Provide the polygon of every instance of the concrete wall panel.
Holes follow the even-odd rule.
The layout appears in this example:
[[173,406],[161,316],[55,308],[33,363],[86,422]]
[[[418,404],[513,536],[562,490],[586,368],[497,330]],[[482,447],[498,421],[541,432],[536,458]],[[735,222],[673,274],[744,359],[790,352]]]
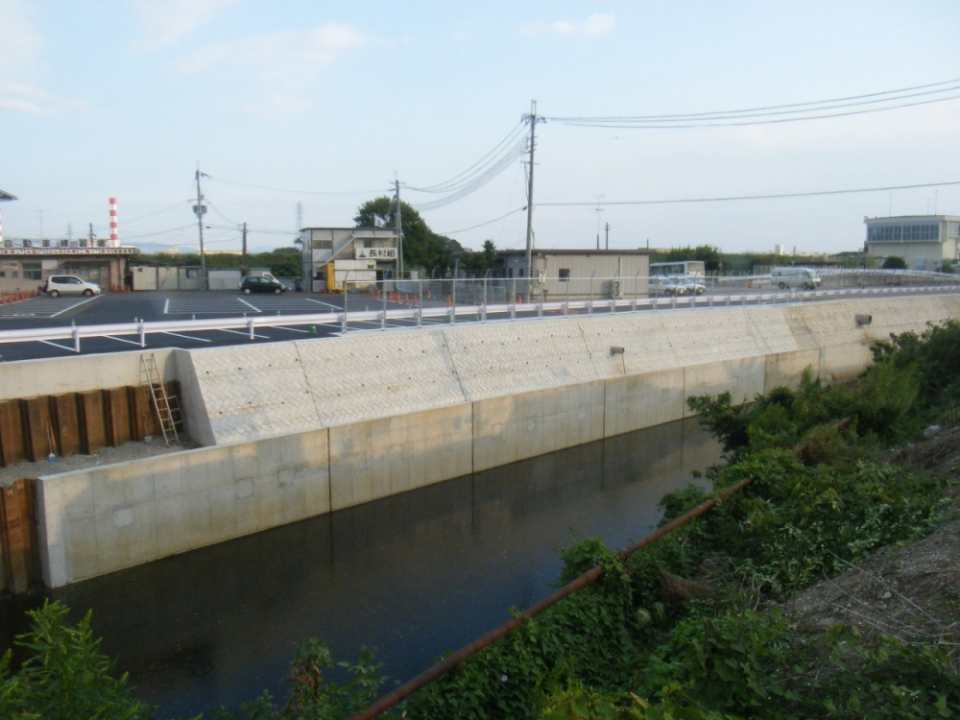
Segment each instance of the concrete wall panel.
[[[707,395],[715,395],[726,392],[730,393],[734,405],[753,400],[756,395],[763,393],[765,361],[763,357],[754,357],[693,366],[684,368],[684,397]],[[685,404],[685,418],[694,415]]]
[[42,478],[38,494],[44,580],[51,588],[62,585],[330,511],[327,430],[318,430],[307,433],[266,439],[259,442],[200,449]]
[[[273,343],[264,345],[236,346],[198,350],[191,353],[196,381],[202,397],[207,420],[218,445],[251,440],[268,436],[301,432],[319,427],[316,406],[306,379],[296,343]],[[196,411],[196,405],[191,403],[191,412]]]
[[609,437],[681,419],[685,416],[684,372],[681,368],[606,380],[604,435]]
[[600,439],[603,435],[604,405],[604,385],[601,380],[577,385],[475,402],[473,406],[474,443],[473,460],[474,471],[479,471]]
[[484,325],[470,324],[444,330],[448,349],[467,401],[476,401],[501,396],[529,393],[552,388],[594,381],[599,377],[583,339],[580,324],[571,317],[547,320],[532,320]]
[[[4,363],[0,363],[0,399],[24,398],[99,390],[140,384],[140,352],[85,355]],[[149,352],[156,356],[158,365],[165,373],[164,380],[174,379],[172,365],[167,367],[166,360],[175,352],[169,348]]]
[[818,377],[820,373],[820,351],[816,349],[810,349],[768,355],[765,357],[764,386],[763,390],[764,394],[777,387],[788,387],[794,390],[798,387],[804,371],[809,367],[814,378]]
[[337,510],[467,474],[472,470],[471,446],[472,442],[471,408],[468,403],[455,406],[330,428],[330,474],[332,509]]
[[324,426],[339,425],[465,403],[464,394],[447,350],[445,333],[441,330],[429,330],[422,332],[406,332],[364,333],[346,337],[296,342],[308,384],[315,403],[318,423]]

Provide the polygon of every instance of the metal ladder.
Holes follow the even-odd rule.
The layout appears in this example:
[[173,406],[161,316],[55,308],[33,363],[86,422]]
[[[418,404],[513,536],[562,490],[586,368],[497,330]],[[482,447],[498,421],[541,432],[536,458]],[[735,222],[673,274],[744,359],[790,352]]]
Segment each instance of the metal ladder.
[[157,414],[165,442],[168,447],[173,443],[180,443],[176,427],[182,420],[178,399],[174,396],[168,396],[161,378],[154,355],[140,355],[140,385],[149,385],[154,408]]

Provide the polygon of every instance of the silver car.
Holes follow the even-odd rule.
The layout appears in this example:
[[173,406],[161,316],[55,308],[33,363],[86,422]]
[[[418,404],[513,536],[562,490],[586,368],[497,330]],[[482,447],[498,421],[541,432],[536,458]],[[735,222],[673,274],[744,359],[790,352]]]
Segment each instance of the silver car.
[[63,294],[79,294],[89,297],[100,294],[102,290],[98,284],[86,281],[77,276],[71,275],[53,275],[48,277],[41,289],[51,297],[57,297]]

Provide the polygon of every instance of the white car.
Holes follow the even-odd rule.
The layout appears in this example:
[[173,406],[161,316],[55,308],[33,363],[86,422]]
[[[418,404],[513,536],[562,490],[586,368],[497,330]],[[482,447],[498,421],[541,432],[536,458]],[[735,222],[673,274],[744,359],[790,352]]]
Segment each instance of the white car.
[[81,294],[85,296],[90,297],[101,293],[101,289],[98,284],[86,281],[77,276],[71,275],[53,275],[48,277],[41,289],[51,297],[57,297],[63,294]]

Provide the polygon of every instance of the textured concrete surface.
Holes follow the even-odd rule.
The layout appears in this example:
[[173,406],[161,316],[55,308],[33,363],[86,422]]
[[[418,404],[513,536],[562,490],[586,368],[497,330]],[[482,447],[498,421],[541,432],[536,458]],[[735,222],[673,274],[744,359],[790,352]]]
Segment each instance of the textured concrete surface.
[[[181,351],[163,357],[165,373],[174,368],[184,390],[189,432],[210,446],[172,455],[40,479],[41,542],[46,583],[57,586],[289,522],[606,437],[610,437],[689,416],[687,396],[729,391],[737,403],[780,385],[795,386],[807,366],[827,379],[846,379],[869,364],[871,342],[960,315],[960,296],[857,299],[811,304],[642,313],[436,328],[415,332],[360,333],[345,338]],[[112,369],[121,378],[139,368],[139,353],[131,353],[124,370]],[[870,325],[857,325],[856,314],[872,315]],[[9,379],[22,371],[0,367]],[[77,389],[46,383],[61,392]]]

